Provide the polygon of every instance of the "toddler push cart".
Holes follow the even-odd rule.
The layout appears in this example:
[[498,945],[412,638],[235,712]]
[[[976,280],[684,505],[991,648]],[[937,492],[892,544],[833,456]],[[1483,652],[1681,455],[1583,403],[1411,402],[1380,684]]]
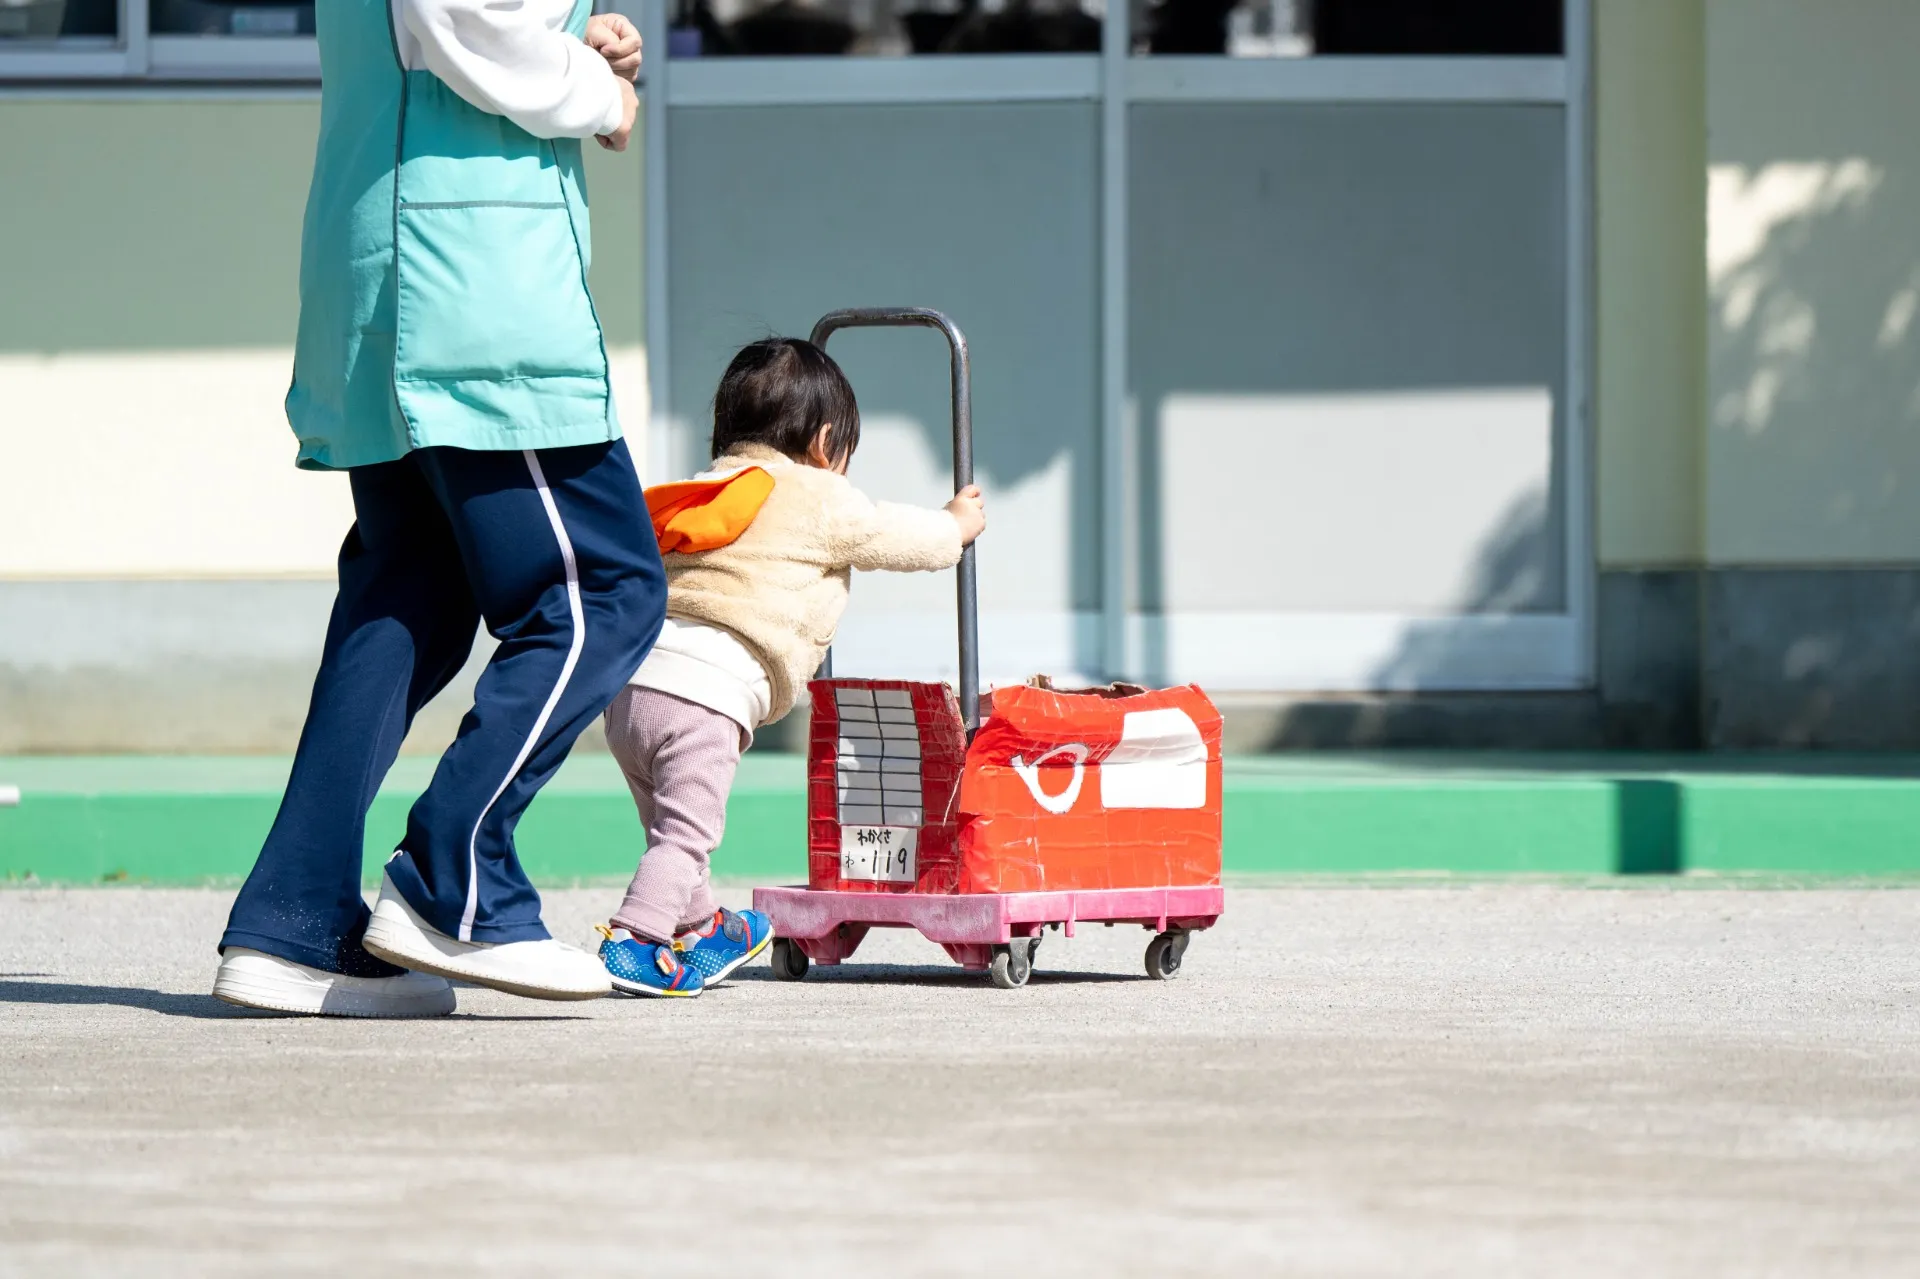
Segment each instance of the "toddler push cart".
[[[1222,912],[1220,714],[1198,687],[1152,690],[1126,685],[1077,692],[1057,691],[1043,678],[980,698],[974,551],[969,546],[958,565],[959,685],[834,677],[829,661],[813,682],[808,771],[808,886],[756,889],[753,904],[773,922],[772,967],[780,979],[801,980],[812,964],[836,965],[848,959],[874,927],[914,927],[968,970],[986,972],[1001,989],[1024,985],[1045,929],[1073,936],[1077,923],[1138,923],[1154,933],[1144,956],[1149,977],[1164,980],[1176,976],[1193,932],[1210,927]],[[811,336],[817,346],[849,327],[922,326],[940,329],[950,344],[955,486],[973,483],[969,363],[965,337],[947,316],[920,307],[835,311],[819,321]]]

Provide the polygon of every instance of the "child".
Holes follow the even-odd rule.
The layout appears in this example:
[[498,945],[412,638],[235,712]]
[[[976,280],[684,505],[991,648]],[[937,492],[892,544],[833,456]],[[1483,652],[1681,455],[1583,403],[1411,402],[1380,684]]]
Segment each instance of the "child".
[[646,831],[647,849],[599,952],[616,989],[636,995],[693,996],[759,954],[773,939],[764,914],[718,909],[709,889],[709,856],[722,837],[726,801],[740,756],[756,728],[784,717],[828,650],[848,599],[850,570],[934,571],[951,567],[986,526],[981,493],[969,485],[941,510],[870,501],[843,478],[861,435],[858,408],[851,387],[834,361],[806,340],[776,338],[753,343],[737,353],[715,392],[712,469],[693,481],[654,488],[646,494],[668,570],[667,621],[653,650],[607,712],[607,742],[628,780]]

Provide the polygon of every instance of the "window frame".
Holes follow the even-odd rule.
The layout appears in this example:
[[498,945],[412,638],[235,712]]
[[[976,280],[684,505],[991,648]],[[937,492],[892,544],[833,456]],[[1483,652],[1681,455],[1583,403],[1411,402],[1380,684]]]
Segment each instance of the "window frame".
[[[1152,677],[1174,640],[1184,663],[1205,669],[1221,688],[1274,687],[1270,661],[1245,669],[1248,655],[1302,644],[1325,658],[1300,678],[1323,689],[1371,689],[1365,669],[1337,655],[1369,652],[1408,634],[1446,631],[1486,656],[1438,679],[1433,689],[1559,690],[1591,687],[1596,675],[1597,572],[1592,493],[1593,245],[1592,0],[1563,0],[1564,43],[1561,57],[1347,56],[1248,58],[1143,54],[1132,50],[1129,5],[1108,3],[1099,54],[881,58],[658,59],[645,84],[645,269],[650,402],[648,445],[650,474],[679,473],[669,393],[668,116],[674,108],[1092,101],[1100,108],[1100,419],[1102,539],[1100,646],[1109,676]],[[1131,106],[1173,102],[1498,103],[1563,107],[1566,139],[1565,610],[1542,615],[1247,615],[1231,635],[1215,634],[1210,622],[1182,640],[1179,616],[1146,614],[1135,606],[1133,411],[1128,395],[1128,171]],[[648,49],[668,47],[665,5],[616,0],[613,7],[636,11]]]
[[312,36],[215,36],[154,34],[151,29],[151,0],[119,0],[119,38],[64,36],[46,40],[0,40],[0,93],[23,89],[81,85],[105,92],[154,84],[244,82],[319,85],[318,41]]

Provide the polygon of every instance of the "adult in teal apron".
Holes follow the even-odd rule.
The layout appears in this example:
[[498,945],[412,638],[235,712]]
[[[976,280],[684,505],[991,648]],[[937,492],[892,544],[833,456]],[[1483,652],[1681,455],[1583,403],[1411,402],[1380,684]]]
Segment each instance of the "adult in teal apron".
[[[602,335],[586,286],[589,233],[579,140],[543,140],[464,101],[430,72],[403,69],[387,0],[322,0],[317,13],[323,84],[320,137],[303,235],[297,348],[287,410],[304,468],[349,470],[357,518],[339,554],[339,587],[306,724],[281,808],[224,933],[220,995],[269,1007],[227,972],[237,952],[337,987],[335,1006],[291,1011],[427,1012],[451,1009],[451,995],[371,955],[361,946],[370,915],[360,895],[366,814],[415,713],[462,668],[482,618],[500,643],[478,684],[475,704],[416,805],[387,872],[386,892],[442,949],[470,954],[489,947],[551,967],[558,960],[512,838],[521,811],[647,654],[664,618],[664,574],[636,475],[615,418]],[[572,31],[584,31],[590,0],[578,0]]]

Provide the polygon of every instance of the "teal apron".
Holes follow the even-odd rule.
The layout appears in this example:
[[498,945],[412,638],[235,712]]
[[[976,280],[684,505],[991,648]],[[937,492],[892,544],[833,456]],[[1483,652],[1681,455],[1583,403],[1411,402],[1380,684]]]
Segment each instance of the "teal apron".
[[[604,442],[619,437],[602,332],[586,287],[591,237],[579,139],[542,140],[465,102],[431,72],[402,70],[387,0],[319,0],[317,18],[323,87],[320,136],[302,236],[299,326],[287,415],[300,444],[298,465],[319,470],[391,462],[413,449],[440,446],[485,450],[545,448]],[[569,27],[583,35],[592,0],[578,0]]]

